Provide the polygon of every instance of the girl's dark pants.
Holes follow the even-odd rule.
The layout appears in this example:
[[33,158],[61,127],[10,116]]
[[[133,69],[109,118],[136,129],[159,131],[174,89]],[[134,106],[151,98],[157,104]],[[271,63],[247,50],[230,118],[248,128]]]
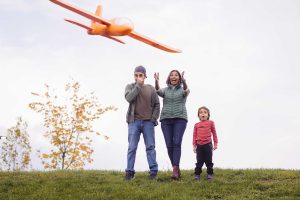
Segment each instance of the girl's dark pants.
[[212,147],[212,143],[208,143],[208,144],[201,145],[197,144],[196,154],[197,160],[197,161],[195,169],[195,175],[200,175],[202,172],[202,167],[204,162],[207,168],[207,174],[213,175],[213,171],[212,154],[213,154]]

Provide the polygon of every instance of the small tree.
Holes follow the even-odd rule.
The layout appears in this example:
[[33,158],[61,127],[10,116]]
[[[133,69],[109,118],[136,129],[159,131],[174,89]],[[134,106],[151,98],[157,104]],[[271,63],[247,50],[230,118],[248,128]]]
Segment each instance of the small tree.
[[17,117],[17,122],[16,126],[14,126],[8,129],[6,139],[3,141],[1,149],[2,169],[10,171],[20,171],[24,170],[29,169],[31,148],[29,140],[29,136],[27,132],[27,123],[23,121],[21,117],[19,117],[18,119]]
[[[92,93],[81,97],[79,94],[80,84],[73,80],[65,85],[65,98],[59,98],[54,90],[51,90],[49,86],[45,84],[46,88],[46,92],[43,94],[32,93],[33,95],[41,97],[43,101],[30,103],[29,107],[33,110],[43,115],[44,125],[46,129],[45,137],[49,139],[54,148],[48,153],[44,153],[38,152],[45,169],[75,169],[82,168],[87,162],[90,163],[94,160],[91,157],[93,150],[91,146],[92,139],[90,138],[90,134],[95,133],[96,135],[100,135],[100,133],[93,130],[92,122],[97,119],[99,119],[101,115],[110,110],[116,110],[116,108],[112,106],[102,108],[96,96]],[[106,140],[109,136],[103,135]]]

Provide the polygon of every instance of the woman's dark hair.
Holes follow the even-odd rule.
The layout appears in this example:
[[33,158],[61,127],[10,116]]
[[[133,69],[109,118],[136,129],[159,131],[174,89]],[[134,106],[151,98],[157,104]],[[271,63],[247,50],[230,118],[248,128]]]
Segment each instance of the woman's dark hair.
[[182,84],[182,77],[179,71],[177,70],[172,70],[169,74],[166,81],[166,84],[169,85],[171,84],[170,79],[170,75],[173,73],[171,72],[176,72],[178,74],[179,78],[179,84]]

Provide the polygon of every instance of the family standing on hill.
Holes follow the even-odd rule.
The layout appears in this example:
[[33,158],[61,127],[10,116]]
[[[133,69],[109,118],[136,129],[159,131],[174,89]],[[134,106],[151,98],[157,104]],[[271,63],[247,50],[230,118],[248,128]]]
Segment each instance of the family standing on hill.
[[[181,146],[183,136],[187,125],[188,117],[187,118],[186,100],[190,92],[184,77],[184,72],[181,73],[177,70],[172,70],[169,74],[166,82],[167,86],[161,89],[159,85],[159,73],[154,73],[155,83],[155,87],[144,83],[147,77],[146,70],[143,66],[139,66],[134,69],[134,82],[126,86],[125,91],[125,98],[129,104],[126,119],[128,126],[128,140],[127,163],[126,173],[124,178],[128,181],[133,179],[135,172],[134,167],[137,148],[141,134],[143,134],[149,168],[149,179],[153,180],[157,179],[158,165],[156,161],[155,138],[155,132],[154,128],[158,123],[160,108],[159,96],[163,98],[163,106],[160,115],[161,128],[163,133],[169,158],[173,168],[171,177],[176,180],[180,178],[180,170]],[[194,151],[197,155],[197,160],[194,179],[199,180],[204,162],[207,167],[207,179],[212,181],[213,175],[212,150],[217,148],[218,141],[213,121],[209,120],[210,112],[205,106],[198,109],[198,115],[200,122],[195,124],[193,136],[193,147]],[[211,136],[213,136],[214,145],[212,145]]]

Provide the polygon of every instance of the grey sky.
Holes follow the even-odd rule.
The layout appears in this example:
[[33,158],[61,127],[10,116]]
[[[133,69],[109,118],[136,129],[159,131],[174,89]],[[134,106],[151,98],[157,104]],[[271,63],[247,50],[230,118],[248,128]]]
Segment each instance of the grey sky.
[[[104,18],[126,17],[132,20],[136,31],[161,42],[183,50],[182,54],[172,54],[164,52],[129,38],[122,39],[128,44],[123,45],[99,36],[89,36],[81,29],[65,22],[64,18],[76,19],[89,25],[89,21],[48,1],[32,0],[18,0],[14,1],[2,0],[0,4],[0,80],[1,102],[0,127],[1,133],[14,124],[16,117],[21,115],[29,124],[29,131],[34,149],[42,148],[46,150],[47,142],[42,136],[42,125],[41,116],[28,109],[27,104],[35,99],[29,93],[43,91],[43,84],[47,83],[53,87],[60,88],[72,77],[80,82],[84,93],[94,91],[104,106],[111,105],[118,107],[118,111],[105,114],[96,124],[98,130],[112,137],[108,142],[99,137],[94,140],[94,162],[86,168],[123,170],[126,166],[127,136],[127,127],[125,116],[128,105],[124,98],[125,85],[133,80],[133,68],[141,64],[147,68],[148,76],[147,83],[154,84],[153,73],[160,72],[161,79],[160,84],[163,87],[169,71],[173,69],[184,71],[191,92],[187,102],[189,121],[182,145],[183,149],[181,163],[182,168],[190,169],[194,168],[195,156],[192,151],[192,133],[194,124],[198,121],[196,114],[199,106],[206,105],[212,110],[211,119],[215,121],[220,144],[218,150],[214,152],[214,162],[216,167],[231,168],[281,168],[300,169],[300,159],[296,152],[300,143],[300,105],[299,55],[300,51],[300,2],[296,0],[239,0],[217,1],[212,0],[170,1],[102,1]],[[170,169],[170,165],[159,125],[156,129],[157,157],[160,169]],[[136,170],[147,170],[147,163],[142,139],[141,139],[136,160]],[[93,0],[86,1],[70,0],[69,2],[93,12],[99,1]],[[34,156],[34,168],[40,168],[40,161]]]

